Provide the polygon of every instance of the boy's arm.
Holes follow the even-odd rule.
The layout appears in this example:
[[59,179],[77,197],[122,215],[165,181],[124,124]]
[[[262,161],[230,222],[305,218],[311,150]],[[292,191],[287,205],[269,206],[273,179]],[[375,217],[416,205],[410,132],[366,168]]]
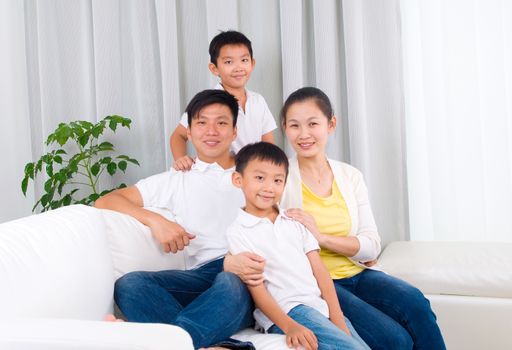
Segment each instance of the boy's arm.
[[346,324],[343,313],[340,306],[334,286],[333,282],[327,269],[323,263],[317,250],[313,250],[307,253],[307,256],[312,268],[313,273],[317,281],[322,297],[326,302],[328,306],[330,319],[335,325],[349,335],[351,334]]
[[141,194],[136,186],[130,186],[126,188],[119,189],[99,198],[95,203],[95,208],[108,209],[123,213],[131,216],[150,228],[153,235],[161,245],[165,252],[171,252],[175,253],[179,250],[183,250],[185,246],[189,246],[189,240],[194,238],[195,236],[186,232],[183,227],[174,222],[170,221],[158,214],[143,208],[143,200]]
[[268,142],[274,144],[275,144],[275,139],[273,133],[273,131],[270,131],[270,132],[263,134],[261,138],[261,141]]
[[176,170],[189,170],[195,161],[189,156],[187,154],[187,149],[186,144],[188,139],[187,134],[187,129],[183,125],[179,124],[178,125],[172,134],[170,138],[170,144],[171,152],[175,161],[173,165]]
[[248,286],[248,288],[254,301],[256,306],[275,324],[286,334],[286,342],[289,347],[297,348],[302,345],[307,350],[318,349],[317,339],[312,331],[296,322],[286,314],[284,312],[271,295],[263,284],[255,286]]

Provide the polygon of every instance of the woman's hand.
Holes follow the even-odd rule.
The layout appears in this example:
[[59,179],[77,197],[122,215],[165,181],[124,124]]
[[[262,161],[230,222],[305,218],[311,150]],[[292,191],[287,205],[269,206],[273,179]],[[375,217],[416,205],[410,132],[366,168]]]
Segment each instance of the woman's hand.
[[299,208],[294,208],[286,210],[285,214],[289,217],[299,222],[305,226],[313,235],[319,243],[322,235],[320,233],[315,220],[313,216],[303,210]]
[[182,157],[177,159],[176,160],[173,165],[173,169],[180,171],[186,171],[190,170],[192,166],[195,162],[190,156],[186,155]]
[[259,255],[249,252],[245,252],[235,255],[227,254],[224,260],[224,271],[235,273],[245,284],[252,286],[260,285],[264,280],[263,274],[265,263],[265,259]]

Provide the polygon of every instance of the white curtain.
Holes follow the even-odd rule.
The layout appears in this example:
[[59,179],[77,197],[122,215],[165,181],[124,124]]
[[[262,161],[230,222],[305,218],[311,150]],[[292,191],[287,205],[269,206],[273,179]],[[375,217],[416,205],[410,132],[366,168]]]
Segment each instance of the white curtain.
[[401,2],[406,122],[408,187],[410,210],[411,240],[512,241],[512,10],[511,1],[465,0],[405,0]]
[[[28,199],[21,195],[20,184],[24,164],[37,158],[46,151],[42,143],[59,122],[84,119],[94,122],[109,114],[119,114],[133,119],[131,131],[122,130],[111,138],[119,151],[132,156],[141,162],[141,168],[128,168],[127,175],[117,178],[131,184],[141,178],[167,169],[172,163],[168,141],[187,102],[196,92],[214,85],[215,80],[208,70],[208,42],[221,30],[233,29],[243,31],[252,41],[257,64],[248,87],[263,95],[277,120],[283,99],[295,89],[308,85],[318,86],[330,96],[339,119],[339,129],[327,148],[331,157],[349,162],[362,170],[366,176],[377,221],[385,241],[407,238],[403,184],[400,77],[399,70],[398,1],[274,0],[73,0],[0,0],[0,46],[2,50],[0,57],[1,120],[0,139],[4,150],[10,150],[2,162],[0,222],[29,214],[35,198],[41,196],[41,181],[29,189]],[[284,146],[283,134],[279,130],[276,135],[280,145]]]

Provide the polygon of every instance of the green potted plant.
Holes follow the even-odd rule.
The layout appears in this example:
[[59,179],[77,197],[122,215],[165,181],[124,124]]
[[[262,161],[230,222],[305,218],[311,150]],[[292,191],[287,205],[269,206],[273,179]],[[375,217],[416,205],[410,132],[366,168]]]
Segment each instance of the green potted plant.
[[[126,155],[115,155],[115,150],[113,144],[106,141],[100,142],[100,137],[108,129],[115,133],[118,126],[130,128],[131,120],[117,115],[112,115],[104,118],[95,124],[88,121],[79,120],[66,123],[60,123],[53,133],[49,135],[46,141],[47,146],[58,144],[53,150],[43,155],[36,161],[25,164],[24,177],[21,183],[22,192],[26,196],[29,180],[34,180],[39,173],[46,172],[47,178],[44,184],[44,193],[37,201],[32,210],[35,211],[39,205],[42,212],[71,204],[84,204],[89,205],[102,196],[118,188],[127,187],[124,183],[110,189],[100,189],[99,184],[100,177],[106,173],[113,177],[119,169],[124,173],[129,163],[139,165],[138,161]],[[78,150],[74,153],[68,153],[74,146]],[[67,152],[62,146],[66,146]]]

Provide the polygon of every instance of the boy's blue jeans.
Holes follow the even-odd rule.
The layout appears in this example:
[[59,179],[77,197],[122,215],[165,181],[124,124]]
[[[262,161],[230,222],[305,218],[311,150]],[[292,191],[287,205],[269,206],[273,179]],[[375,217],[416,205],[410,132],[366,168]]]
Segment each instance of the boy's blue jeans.
[[[316,336],[319,350],[371,350],[360,337],[354,329],[349,320],[345,317],[345,321],[350,331],[351,336],[349,336],[335,325],[326,317],[315,309],[301,304],[295,307],[287,313],[289,316],[298,323],[311,330]],[[285,334],[278,326],[274,325],[268,329],[268,333],[272,333]]]
[[223,272],[223,259],[219,259],[194,270],[185,271],[177,270],[170,270],[154,272],[131,272],[118,279],[115,285],[114,297],[117,304],[128,320],[137,322],[165,323],[179,326],[187,331],[191,335],[195,348],[206,347],[212,345],[234,346],[236,348],[252,348],[252,343],[245,344],[228,338],[241,329],[251,326],[254,322],[252,315],[254,306],[248,290],[242,281],[234,274],[227,272]]
[[350,278],[334,280],[335,287],[344,315],[348,317],[361,337],[373,350],[386,349],[409,349],[442,350],[446,349],[440,330],[436,322],[436,317],[431,308],[429,302],[417,288],[404,281],[381,272],[367,269]]

